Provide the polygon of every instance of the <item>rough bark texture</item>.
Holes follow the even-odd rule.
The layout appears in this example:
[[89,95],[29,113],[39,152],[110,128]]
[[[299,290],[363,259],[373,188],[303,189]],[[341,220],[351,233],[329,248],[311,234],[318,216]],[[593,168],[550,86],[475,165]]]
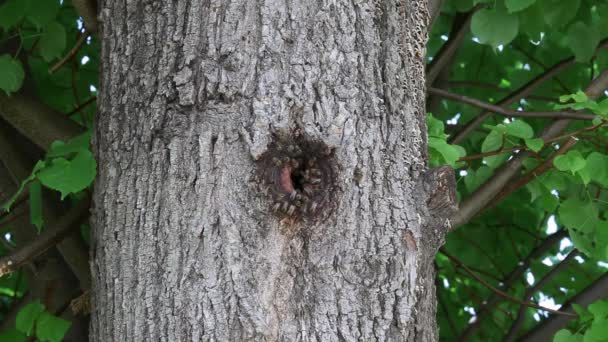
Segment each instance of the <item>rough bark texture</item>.
[[[436,341],[433,257],[443,234],[427,205],[430,188],[425,182],[424,67],[427,15],[425,0],[330,1],[195,1],[103,1],[99,2],[103,68],[95,146],[100,167],[94,197],[93,300],[92,341]],[[337,208],[329,218],[318,223],[282,222],[272,213],[270,201],[256,182],[256,159],[263,154],[276,133],[288,136],[298,131],[333,148],[338,169],[336,181],[339,189],[329,194]],[[289,225],[294,234],[285,234],[285,225]]]

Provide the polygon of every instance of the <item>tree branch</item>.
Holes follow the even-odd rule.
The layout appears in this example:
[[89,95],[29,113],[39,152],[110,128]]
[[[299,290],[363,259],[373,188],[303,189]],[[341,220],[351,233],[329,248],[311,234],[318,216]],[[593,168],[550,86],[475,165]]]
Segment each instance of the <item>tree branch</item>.
[[98,31],[97,10],[97,5],[96,0],[72,0],[72,4],[76,9],[78,13],[83,19],[86,30],[92,33],[96,33]]
[[80,48],[84,43],[89,35],[89,32],[85,30],[85,32],[81,33],[74,47],[58,62],[52,67],[49,70],[49,74],[53,74],[69,61],[77,53]]
[[428,2],[429,20],[428,27],[430,32],[430,29],[438,16],[439,16],[441,8],[444,2],[444,0],[429,0]]
[[428,93],[477,107],[482,109],[509,117],[519,117],[540,118],[563,119],[588,120],[593,120],[597,115],[588,114],[577,112],[560,111],[538,112],[517,111],[502,107],[479,100],[462,95],[452,93],[441,89],[431,87],[427,89]]
[[[567,257],[554,267],[540,280],[525,292],[524,299],[528,299],[532,297],[532,295],[541,289],[541,288],[566,267],[567,267],[572,259],[580,253],[575,249],[568,254]],[[516,318],[504,339],[504,341],[510,342],[514,341],[524,321],[524,314],[526,310],[526,306],[521,306],[519,310]]]
[[[452,217],[450,221],[453,228],[457,227],[468,222],[474,216],[491,201],[520,170],[524,159],[531,154],[524,152],[519,154],[501,168],[496,171],[494,175],[465,200],[461,202],[459,209]],[[598,97],[608,86],[608,70],[605,70],[586,88],[585,92],[589,98],[594,99]],[[544,141],[558,136],[567,126],[570,121],[569,119],[561,119],[553,122],[541,135]]]
[[[502,107],[507,106],[520,99],[526,97],[532,93],[538,86],[562,72],[562,71],[575,63],[575,57],[569,57],[557,63],[540,75],[522,86],[506,97],[499,101],[496,105]],[[457,144],[463,140],[489,117],[490,113],[486,112],[482,112],[481,114],[466,124],[464,128],[456,134],[454,136],[450,141],[450,143]],[[608,47],[608,39],[604,39],[597,47],[596,52],[601,49]]]
[[553,313],[559,315],[563,315],[573,317],[579,317],[575,314],[569,313],[551,309],[539,305],[531,302],[526,302],[518,299],[499,289],[498,289],[490,284],[482,278],[477,275],[465,265],[465,264],[455,257],[451,255],[443,248],[440,248],[440,252],[450,259],[454,263],[458,266],[462,267],[468,274],[488,288],[495,293],[509,300],[518,304],[537,309]]
[[[91,279],[88,261],[88,252],[79,234],[73,234],[62,241],[57,247],[61,255],[71,270],[81,283],[81,287],[86,288],[90,288]],[[0,126],[0,160],[12,176],[14,184],[18,185],[24,179],[28,177],[31,171],[29,163],[23,157],[23,152],[19,150],[15,144],[11,144],[9,136],[4,127]],[[49,200],[43,199],[43,204],[48,221],[52,222],[57,220],[59,215],[58,210],[49,204]]]
[[[472,87],[476,88],[487,89],[497,92],[507,93],[511,93],[513,91],[510,89],[501,87],[493,84],[473,81],[460,80],[462,81],[448,81],[448,85],[450,88],[467,87]],[[540,101],[560,103],[558,98],[544,96],[530,95],[525,97],[528,99]]]
[[49,148],[52,142],[56,140],[67,140],[83,132],[83,128],[63,114],[57,112],[46,105],[22,94],[12,94],[10,97],[0,91],[0,116],[22,134],[45,151]]
[[33,258],[43,253],[50,248],[54,246],[67,236],[71,229],[88,217],[90,202],[89,198],[79,202],[76,206],[72,208],[53,225],[45,230],[36,238],[27,245],[20,248],[11,254],[0,259],[0,276],[5,275],[15,270],[29,261]]
[[566,143],[561,146],[558,150],[529,173],[523,176],[513,183],[510,184],[497,194],[494,198],[484,209],[489,209],[495,205],[503,199],[545,172],[553,167],[553,160],[558,156],[566,153],[571,147],[575,145],[578,139],[574,137],[570,137]]
[[427,87],[432,85],[441,71],[447,66],[457,50],[465,36],[469,30],[469,25],[472,17],[475,12],[485,6],[481,5],[478,5],[465,14],[457,16],[457,20],[454,24],[449,38],[434,57],[432,61],[427,68],[426,77],[426,81]]
[[[561,135],[550,139],[544,140],[544,144],[549,144],[563,139],[575,137],[579,137],[587,139],[600,139],[600,138],[587,135],[581,134],[582,133],[595,130],[606,125],[606,122],[601,122],[601,123]],[[458,161],[464,161],[464,162],[477,159],[484,158],[484,157],[508,153],[520,150],[526,150],[528,147],[522,145],[511,148],[488,152],[478,154],[474,155],[470,155],[459,158]],[[608,145],[608,142],[602,140],[602,144]]]
[[[561,311],[573,313],[572,304],[577,304],[582,306],[586,306],[597,300],[608,297],[608,272],[597,279],[590,285],[584,289],[568,301],[561,307]],[[548,341],[552,339],[555,333],[559,330],[566,327],[569,322],[572,318],[563,316],[556,316],[551,316],[535,327],[519,340],[521,342]]]
[[[512,286],[514,282],[522,276],[528,268],[532,261],[542,256],[563,238],[568,236],[567,230],[563,229],[549,236],[530,252],[526,258],[519,263],[517,265],[505,279],[503,289],[508,290]],[[477,318],[474,322],[470,323],[457,340],[460,341],[464,341],[470,339],[475,332],[481,327],[481,323],[486,315],[495,305],[499,303],[502,297],[495,293],[485,302],[485,303],[476,310],[477,314]]]

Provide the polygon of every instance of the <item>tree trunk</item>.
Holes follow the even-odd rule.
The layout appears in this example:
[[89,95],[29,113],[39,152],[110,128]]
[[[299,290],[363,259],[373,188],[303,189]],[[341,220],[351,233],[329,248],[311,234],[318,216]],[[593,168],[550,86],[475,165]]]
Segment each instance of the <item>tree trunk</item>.
[[407,0],[345,1],[185,1],[100,1],[102,71],[95,144],[99,167],[94,199],[92,341],[436,341],[433,257],[446,231],[438,222],[447,210],[440,201],[429,199],[429,193],[443,193],[426,173],[424,58],[428,16],[425,1]]

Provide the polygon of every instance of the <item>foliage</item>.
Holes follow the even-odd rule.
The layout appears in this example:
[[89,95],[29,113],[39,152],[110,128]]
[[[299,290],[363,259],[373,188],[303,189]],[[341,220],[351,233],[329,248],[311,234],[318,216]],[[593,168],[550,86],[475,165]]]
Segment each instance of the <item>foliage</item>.
[[36,300],[24,306],[19,312],[16,317],[16,328],[12,329],[0,334],[0,342],[26,341],[28,336],[36,336],[39,341],[60,342],[68,330],[71,324],[70,322],[53,315],[46,310],[43,304]]
[[565,329],[560,330],[555,336],[553,340],[555,342],[575,342],[579,341],[583,342],[592,341],[605,341],[608,334],[608,301],[604,300],[601,300],[589,305],[587,309],[584,308],[579,305],[574,305],[574,309],[579,316],[579,319],[571,324],[573,328],[572,331]]
[[[19,140],[12,147],[22,155],[21,159],[30,162],[30,176],[22,178],[16,191],[8,197],[0,197],[0,215],[0,228],[8,245],[16,245],[13,236],[14,229],[26,229],[13,223],[29,211],[29,219],[39,232],[53,222],[48,222],[49,200],[56,198],[60,206],[68,207],[82,197],[82,193],[89,191],[96,174],[96,164],[89,146],[91,137],[90,132],[95,111],[95,97],[98,84],[98,69],[99,48],[97,37],[89,36],[73,57],[62,61],[84,32],[82,20],[69,2],[50,0],[8,0],[0,3],[0,96],[7,95],[12,96],[22,91],[40,99],[49,110],[66,114],[66,120],[71,120],[81,125],[83,133],[67,141],[56,140],[41,158],[31,154],[31,150]],[[32,340],[31,335],[39,341],[61,341],[72,324],[48,311],[32,291],[21,271],[0,277],[0,320],[4,318],[28,291],[34,296],[34,300],[22,308],[14,318],[16,323],[14,327],[0,333],[0,341],[21,341]],[[38,295],[51,296],[56,283],[49,283],[50,288],[45,288],[42,278],[38,287],[46,292]],[[0,256],[10,254],[10,250],[0,245]],[[53,307],[53,312],[64,313],[65,308]],[[50,297],[52,303],[59,303],[56,298]],[[29,210],[22,210],[25,202]],[[50,71],[59,62],[58,69]],[[46,127],[36,127],[42,131]],[[13,139],[22,139],[14,135]]]
[[[428,62],[439,59],[441,46],[452,41],[460,30],[467,31],[447,69],[448,79],[435,82],[433,86],[513,110],[529,113],[574,111],[594,114],[594,119],[573,120],[558,137],[548,138],[542,135],[558,118],[490,114],[477,128],[453,142],[469,122],[480,115],[481,110],[470,105],[429,95],[428,140],[430,167],[448,164],[456,169],[458,197],[462,202],[476,197],[481,188],[496,181],[493,177],[514,159],[521,158],[521,171],[501,188],[502,193],[480,207],[477,215],[451,233],[436,259],[437,275],[438,319],[441,339],[447,341],[455,339],[491,341],[520,336],[529,331],[542,328],[542,321],[550,318],[547,312],[524,306],[498,294],[475,277],[480,277],[513,298],[555,309],[582,293],[603,274],[608,266],[608,218],[606,212],[608,177],[608,98],[591,98],[584,91],[591,80],[608,67],[608,50],[603,48],[608,32],[608,2],[586,0],[449,0],[444,6],[431,31],[428,44]],[[17,227],[10,223],[25,211],[19,209],[22,202],[28,202],[29,219],[39,232],[47,227],[44,201],[50,197],[67,207],[89,189],[95,177],[96,164],[89,146],[98,84],[99,48],[96,34],[89,36],[72,57],[62,61],[83,35],[82,21],[70,3],[51,0],[7,0],[0,5],[0,96],[33,93],[46,106],[79,124],[84,133],[66,141],[57,141],[33,157],[27,154],[28,148],[15,144],[15,150],[29,158],[29,177],[20,177],[17,192],[0,200],[6,210],[0,218],[0,230],[13,233]],[[15,327],[0,334],[0,341],[25,341],[28,335],[41,340],[59,341],[69,329],[69,323],[53,315],[36,298],[18,312]],[[574,306],[580,318],[553,337],[555,341],[588,341],[606,339],[607,301],[598,301],[585,308]],[[5,319],[30,289],[19,272],[0,277],[0,318]],[[567,66],[512,101],[510,97],[552,68],[567,62]],[[0,256],[9,255],[16,242],[9,237],[0,248]],[[13,138],[22,143],[20,133],[13,132]],[[568,253],[580,253],[576,258],[566,258]],[[452,261],[459,259],[466,269]]]
[[[514,0],[481,1],[475,0],[447,0],[431,32],[428,47],[429,61],[440,58],[439,48],[450,41],[457,30],[469,28],[456,25],[466,13],[472,13],[470,31],[462,41],[450,67],[448,80],[433,85],[461,95],[496,104],[544,73],[558,63],[572,57],[575,61],[570,66],[505,107],[524,112],[580,111],[597,115],[594,120],[575,120],[555,139],[542,139],[545,130],[558,119],[534,117],[509,117],[493,114],[476,129],[456,143],[466,151],[455,163],[441,158],[430,141],[437,133],[429,133],[429,151],[431,166],[444,163],[455,166],[460,200],[474,199],[480,187],[494,178],[509,161],[524,154],[522,171],[508,182],[505,188],[519,184],[507,197],[495,197],[477,216],[450,234],[442,251],[456,257],[492,285],[519,299],[554,309],[581,293],[605,272],[608,265],[608,218],[605,214],[608,197],[608,133],[605,128],[607,116],[608,102],[604,95],[597,99],[590,98],[584,91],[591,79],[608,68],[608,50],[598,47],[608,35],[608,30],[602,18],[608,13],[608,3],[604,1]],[[529,307],[519,313],[520,305],[493,292],[440,252],[436,259],[438,271],[438,318],[442,340],[449,341],[456,339],[492,341],[504,339],[506,335],[518,336],[537,328],[550,314]],[[450,100],[441,99],[432,109],[432,119],[446,124],[447,143],[462,130],[464,125],[484,111],[470,105]],[[608,339],[608,331],[603,331],[603,320],[598,317],[579,330],[561,331],[555,341],[592,340],[590,335]],[[561,264],[566,255],[575,251],[583,254]],[[563,236],[562,230],[567,231],[567,237],[549,244],[550,236]],[[540,282],[541,286],[529,294],[525,294]],[[429,125],[430,132],[439,124]],[[560,272],[549,272],[558,266]]]

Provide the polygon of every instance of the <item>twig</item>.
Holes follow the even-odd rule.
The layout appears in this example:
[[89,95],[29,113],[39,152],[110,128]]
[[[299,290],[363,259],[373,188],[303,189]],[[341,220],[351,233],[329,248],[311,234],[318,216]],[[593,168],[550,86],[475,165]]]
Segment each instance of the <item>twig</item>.
[[[439,305],[439,307],[443,310],[445,314],[444,316],[448,322],[448,324],[452,333],[452,334],[456,334],[456,328],[454,323],[450,315],[444,300],[443,300],[440,289],[441,288],[441,284],[439,282],[439,277],[435,277],[435,284],[437,291],[437,297]],[[435,268],[438,269],[436,262],[435,264]]]
[[[573,312],[572,304],[577,304],[583,306],[585,306],[601,298],[605,297],[608,290],[608,272],[597,279],[590,285],[581,291],[562,306],[562,311]],[[538,325],[524,336],[520,338],[520,342],[550,341],[558,330],[564,328],[573,317],[558,316],[553,315]]]
[[557,119],[593,120],[597,115],[594,115],[576,112],[560,111],[538,112],[517,111],[491,104],[480,100],[457,94],[452,93],[441,89],[431,87],[427,89],[428,93],[471,105],[485,110],[489,112],[493,112],[499,114],[510,117],[548,118]]
[[98,29],[97,14],[97,5],[96,0],[72,0],[72,4],[84,21],[84,24],[87,30],[92,33],[96,33]]
[[72,228],[87,217],[89,212],[90,199],[88,198],[79,202],[76,206],[72,208],[52,226],[44,231],[35,239],[11,254],[0,259],[0,276],[10,273],[26,263],[33,258],[41,254],[58,243],[69,234]]
[[[516,44],[512,44],[513,49],[519,52],[524,55],[528,59],[542,67],[543,69],[547,69],[547,65],[520,47]],[[567,93],[571,93],[570,89],[556,76],[555,81],[559,84],[563,91]]]
[[87,100],[83,103],[78,106],[73,110],[65,115],[69,117],[85,108],[85,107],[94,102],[97,99],[94,95],[93,97]]
[[86,32],[81,33],[75,45],[62,59],[49,69],[49,74],[53,74],[69,61],[72,57],[74,57],[80,48],[84,43],[89,35],[89,31],[84,31]]
[[[567,257],[549,271],[546,275],[530,288],[526,292],[523,298],[527,299],[531,298],[534,293],[538,291],[547,283],[563,270],[569,264],[572,259],[580,253],[575,249],[567,255]],[[504,339],[504,341],[510,342],[515,340],[519,331],[524,320],[524,314],[527,307],[521,306],[518,311],[517,317],[511,326],[507,334]]]
[[520,300],[498,289],[490,284],[482,278],[478,276],[471,270],[462,262],[458,259],[451,255],[443,248],[440,248],[440,252],[448,257],[452,262],[461,267],[470,275],[485,286],[491,290],[495,293],[509,300],[518,304],[537,309],[553,313],[559,315],[574,317],[579,317],[575,314],[555,310],[541,306],[537,304]]
[[494,197],[494,199],[483,209],[489,209],[495,205],[503,199],[542,174],[553,167],[553,160],[558,156],[566,153],[579,140],[574,137],[570,137],[570,139],[564,144],[554,153],[542,163],[530,172],[519,179],[505,188]]
[[[511,181],[513,177],[519,173],[524,159],[531,154],[525,152],[517,155],[506,164],[495,172],[493,176],[483,184],[472,194],[461,202],[459,209],[450,219],[453,228],[457,227],[467,222],[473,217],[493,199]],[[594,81],[589,84],[585,91],[589,98],[594,99],[598,97],[608,86],[608,70],[604,70]],[[546,128],[539,137],[546,141],[559,136],[567,127],[570,121],[567,119],[561,119],[555,121]]]
[[[540,257],[555,245],[555,244],[568,235],[566,230],[562,229],[549,236],[538,245],[528,254],[526,258],[519,263],[517,265],[505,279],[503,288],[507,290],[512,286],[514,282],[522,276],[528,268],[532,261]],[[481,323],[486,314],[499,303],[502,297],[495,293],[483,304],[483,305],[476,309],[477,314],[477,318],[474,322],[470,323],[457,340],[462,341],[468,340],[481,326]]]
[[[554,77],[568,67],[575,63],[575,57],[569,57],[557,63],[543,73],[522,86],[509,95],[499,101],[496,105],[503,107],[509,105],[518,100],[526,97],[532,93],[535,89],[546,81]],[[465,125],[465,127],[451,138],[450,143],[457,144],[463,140],[489,117],[490,113],[486,112],[483,112]],[[608,39],[603,39],[598,45],[596,49],[596,53],[601,49],[608,47]]]
[[[478,5],[462,16],[458,16],[458,21],[454,23],[452,31],[453,32],[446,43],[442,46],[438,52],[434,57],[433,60],[427,68],[426,77],[426,82],[427,86],[432,85],[439,74],[449,63],[452,57],[456,52],[469,29],[469,24],[474,13],[483,7],[483,5]],[[457,27],[459,29],[453,29]]]
[[[513,89],[504,88],[493,84],[474,81],[469,81],[464,80],[460,81],[448,81],[448,85],[450,88],[469,87],[479,88],[483,89],[487,89],[498,92],[507,93],[511,93]],[[559,103],[559,100],[560,99],[546,96],[530,95],[525,98],[532,100],[551,102]]]
[[[602,123],[581,129],[556,137],[544,141],[545,144],[549,144],[566,138],[577,137],[588,139],[592,138],[601,140],[601,138],[582,134],[581,133],[595,130],[606,125],[606,122],[602,122]],[[519,145],[511,148],[488,152],[472,155],[462,157],[457,160],[464,162],[501,154],[517,151],[528,150],[527,146]],[[602,143],[607,144],[606,142],[602,141]]]

